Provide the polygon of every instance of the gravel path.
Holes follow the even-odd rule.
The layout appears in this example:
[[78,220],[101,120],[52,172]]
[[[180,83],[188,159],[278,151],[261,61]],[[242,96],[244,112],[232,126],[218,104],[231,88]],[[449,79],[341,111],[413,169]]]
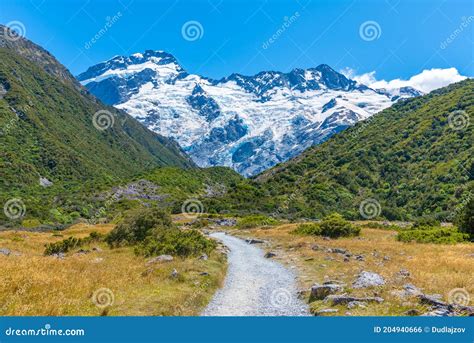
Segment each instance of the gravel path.
[[228,270],[223,288],[217,291],[212,300],[202,314],[204,316],[302,316],[309,315],[307,305],[297,298],[297,290],[295,282],[295,275],[280,264],[270,259],[264,258],[264,252],[254,245],[248,244],[243,240],[224,233],[214,233],[210,236],[223,242],[230,250],[228,257]]

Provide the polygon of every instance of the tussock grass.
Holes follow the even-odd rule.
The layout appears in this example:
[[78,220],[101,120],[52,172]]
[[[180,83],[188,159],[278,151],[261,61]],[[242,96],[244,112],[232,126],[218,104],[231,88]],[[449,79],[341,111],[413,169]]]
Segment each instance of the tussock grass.
[[[362,228],[360,237],[352,237],[329,240],[316,236],[304,236],[292,234],[299,224],[287,224],[271,228],[247,230],[243,232],[236,230],[235,234],[241,234],[246,237],[251,236],[269,241],[273,251],[277,251],[277,259],[284,264],[297,267],[301,289],[308,289],[316,282],[320,283],[327,280],[338,280],[347,284],[346,293],[357,296],[380,296],[386,300],[381,304],[370,304],[364,309],[360,308],[348,309],[344,306],[334,306],[339,309],[338,315],[344,315],[348,312],[353,315],[403,315],[408,309],[418,309],[421,313],[428,310],[413,298],[401,299],[393,295],[393,291],[401,290],[404,284],[411,283],[420,288],[426,294],[440,294],[446,302],[448,292],[455,288],[465,288],[471,296],[471,305],[474,305],[474,257],[470,256],[474,251],[474,243],[463,243],[454,245],[403,243],[396,240],[397,232],[391,230]],[[374,289],[352,289],[351,284],[362,270],[371,271],[381,274],[387,282],[385,286]],[[358,261],[353,258],[348,262],[343,262],[343,255],[327,252],[327,248],[343,248],[354,254],[364,255],[366,261]],[[332,307],[319,300],[311,304],[314,310]],[[399,272],[402,268],[410,271],[410,276],[406,278],[400,277]],[[313,245],[321,246],[321,250],[312,250]],[[383,260],[386,255],[389,260]]]
[[[135,255],[132,248],[109,249],[105,243],[94,243],[80,248],[92,250],[95,246],[101,250],[79,255],[74,250],[66,255],[65,260],[43,256],[45,243],[54,243],[70,236],[84,238],[94,231],[105,234],[112,230],[113,225],[93,225],[79,224],[63,232],[50,233],[17,232],[9,231],[0,233],[0,246],[22,254],[18,257],[13,253],[9,256],[0,255],[0,267],[2,271],[2,282],[0,282],[0,315],[32,316],[42,315],[51,316],[74,315],[85,316],[108,315],[197,315],[206,304],[225,276],[225,259],[216,252],[211,254],[206,262],[197,258],[182,259],[176,258],[171,262],[162,264],[146,265],[146,259]],[[101,288],[110,289],[114,295],[114,305],[103,308],[97,307],[92,300],[93,293]],[[174,268],[180,274],[175,278],[170,276]],[[201,276],[201,272],[208,272],[209,276]]]

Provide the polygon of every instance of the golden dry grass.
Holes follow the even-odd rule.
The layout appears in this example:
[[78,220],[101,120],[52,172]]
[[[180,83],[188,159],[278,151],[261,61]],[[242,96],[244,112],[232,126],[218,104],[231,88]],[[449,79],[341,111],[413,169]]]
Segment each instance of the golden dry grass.
[[[386,301],[379,305],[370,305],[364,309],[353,309],[349,310],[345,307],[339,307],[338,315],[343,315],[348,311],[354,315],[402,315],[409,309],[417,309],[422,312],[427,310],[414,298],[401,299],[393,294],[393,291],[400,290],[404,284],[410,283],[420,288],[427,294],[441,294],[446,301],[450,289],[463,288],[470,294],[472,306],[474,295],[474,244],[469,243],[452,245],[406,243],[395,241],[396,231],[363,228],[359,238],[342,238],[334,240],[325,240],[321,237],[301,236],[290,233],[299,224],[286,224],[270,228],[234,231],[236,235],[257,237],[269,241],[271,249],[277,252],[280,261],[298,270],[299,280],[302,289],[308,289],[313,284],[335,279],[347,283],[347,293],[358,296],[382,296]],[[386,286],[375,289],[354,290],[349,287],[361,270],[371,271],[381,274],[387,282]],[[365,261],[358,261],[352,258],[347,262],[343,262],[343,255],[325,252],[327,248],[343,248],[354,254],[361,254],[365,256]],[[330,307],[321,301],[317,301],[311,304],[315,310]],[[408,278],[400,277],[398,273],[402,268],[411,272]],[[311,250],[315,244],[326,248],[321,250]]]
[[[145,258],[135,256],[131,248],[110,249],[103,243],[83,247],[89,249],[97,246],[102,251],[93,251],[87,254],[80,255],[70,252],[64,260],[43,256],[44,244],[61,240],[70,236],[84,237],[93,231],[108,233],[114,225],[94,225],[78,224],[60,233],[62,237],[52,233],[15,232],[11,231],[0,232],[0,246],[22,254],[18,256],[14,253],[9,256],[0,255],[0,266],[2,274],[0,285],[0,315],[28,316],[33,315],[59,316],[66,315],[196,315],[207,303],[224,278],[226,266],[224,257],[216,252],[205,261],[196,258],[176,259],[172,262],[147,266]],[[97,307],[92,300],[94,292],[102,288],[110,289],[114,296],[114,305],[104,308]],[[174,268],[180,273],[176,279],[170,276]],[[209,276],[201,276],[201,272],[208,272]]]

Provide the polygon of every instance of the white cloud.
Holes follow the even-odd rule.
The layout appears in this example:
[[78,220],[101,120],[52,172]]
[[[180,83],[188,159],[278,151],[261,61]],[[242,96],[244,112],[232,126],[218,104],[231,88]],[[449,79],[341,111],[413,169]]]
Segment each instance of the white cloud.
[[375,89],[382,88],[391,89],[409,86],[427,93],[435,89],[443,87],[455,82],[456,82],[466,79],[466,76],[460,75],[457,69],[453,67],[444,69],[436,68],[425,70],[407,80],[395,79],[390,81],[382,80],[377,80],[375,76],[375,71],[358,75],[352,68],[346,68],[341,71],[345,76],[370,87]]

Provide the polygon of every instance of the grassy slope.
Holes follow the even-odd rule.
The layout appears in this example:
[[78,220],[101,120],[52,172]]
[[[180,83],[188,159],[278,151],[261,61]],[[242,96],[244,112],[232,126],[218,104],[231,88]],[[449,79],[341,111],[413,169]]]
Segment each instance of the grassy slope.
[[[171,166],[189,167],[194,165],[172,141],[150,132],[129,116],[112,108],[104,106],[91,97],[80,93],[74,84],[51,75],[35,64],[6,48],[0,48],[0,82],[8,91],[0,101],[0,126],[2,130],[0,137],[0,164],[2,176],[0,182],[0,199],[3,204],[8,198],[21,197],[33,213],[38,206],[53,195],[65,196],[78,190],[82,193],[97,189],[103,189],[110,185],[157,166]],[[92,118],[95,112],[105,109],[116,115],[114,126],[104,131],[97,130],[93,125]],[[39,176],[48,178],[55,184],[46,190],[39,186]]]
[[[319,301],[311,302],[311,308],[316,311],[327,308],[335,308],[339,310],[335,315],[344,315],[349,311],[352,315],[367,316],[406,315],[405,312],[415,308],[420,314],[428,311],[428,307],[422,304],[414,297],[400,298],[393,294],[403,289],[403,285],[410,283],[421,289],[425,294],[440,294],[444,300],[448,301],[448,293],[454,288],[463,288],[472,295],[474,291],[474,276],[472,272],[474,265],[474,259],[468,256],[472,253],[472,244],[467,243],[452,245],[405,243],[396,241],[396,231],[363,228],[359,238],[342,238],[334,240],[326,240],[322,237],[296,235],[291,233],[299,224],[285,224],[280,226],[255,228],[250,230],[234,230],[233,233],[244,238],[251,236],[270,242],[269,249],[277,254],[276,259],[282,263],[290,266],[296,266],[299,273],[299,284],[304,289],[308,289],[315,283],[322,283],[329,280],[337,280],[346,284],[345,292],[352,296],[360,297],[371,296],[380,296],[386,300],[381,304],[368,304],[366,308],[358,307],[349,310],[346,306],[335,306]],[[350,286],[361,270],[376,272],[383,276],[386,282],[386,286],[364,289],[355,289]],[[364,255],[364,261],[358,261],[352,256],[349,261],[343,261],[344,255],[327,252],[328,248],[338,248],[346,250],[354,255]],[[398,272],[404,268],[411,274],[407,277],[402,277]],[[309,293],[306,293],[305,300],[309,299]],[[316,244],[319,249],[312,249]]]
[[[56,316],[61,315],[143,315],[147,316],[164,315],[198,315],[223,280],[226,268],[225,260],[219,252],[213,252],[206,261],[195,258],[182,259],[176,258],[173,262],[162,264],[146,265],[146,259],[134,255],[131,248],[122,248],[111,250],[103,243],[95,244],[82,248],[89,250],[98,246],[101,250],[82,255],[71,252],[62,260],[52,257],[43,257],[44,244],[59,241],[70,236],[81,238],[94,231],[105,234],[112,229],[114,225],[103,225],[91,226],[79,224],[63,232],[63,237],[51,233],[13,232],[15,231],[0,232],[0,246],[22,254],[20,255],[0,256],[0,261],[4,275],[8,275],[0,285],[0,316],[15,315],[19,316],[44,315]],[[114,304],[106,309],[95,306],[92,300],[93,293],[102,288],[106,288],[112,291],[114,298]],[[176,279],[170,276],[174,268],[180,273]],[[204,272],[210,275],[199,275]]]
[[[309,149],[297,158],[271,169],[258,177],[257,191],[265,193],[267,206],[271,211],[275,209],[298,216],[317,216],[334,210],[342,212],[351,217],[357,216],[360,202],[369,197],[377,199],[382,205],[382,215],[391,219],[407,218],[427,214],[436,214],[445,218],[454,207],[467,183],[472,182],[474,173],[474,80],[467,80],[433,92],[428,95],[399,103],[376,115],[369,121],[359,123],[318,146]],[[448,115],[454,110],[463,110],[470,119],[470,125],[461,130],[453,130],[448,123]]]

